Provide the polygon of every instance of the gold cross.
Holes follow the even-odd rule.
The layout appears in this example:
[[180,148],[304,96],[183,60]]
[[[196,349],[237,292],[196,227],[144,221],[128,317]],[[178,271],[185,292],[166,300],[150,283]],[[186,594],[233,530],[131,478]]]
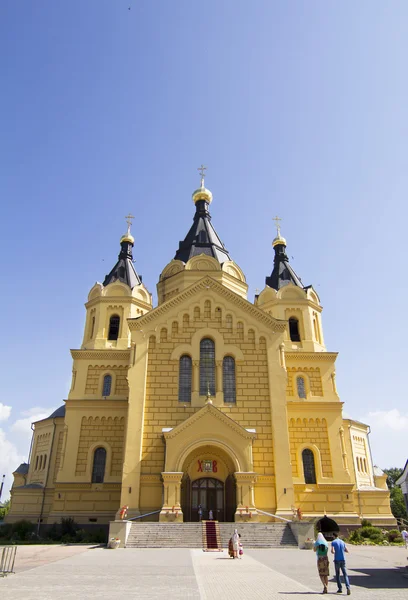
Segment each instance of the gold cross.
[[132,221],[135,217],[130,213],[125,217],[128,226],[128,230],[127,233],[130,234],[130,229],[132,225]]
[[277,237],[280,237],[280,222],[282,219],[277,216],[271,220],[274,220],[276,223],[277,233]]
[[201,180],[201,187],[204,187],[204,179],[206,174],[205,173],[206,169],[207,171],[207,167],[206,167],[202,164],[200,168],[196,169],[200,172]]

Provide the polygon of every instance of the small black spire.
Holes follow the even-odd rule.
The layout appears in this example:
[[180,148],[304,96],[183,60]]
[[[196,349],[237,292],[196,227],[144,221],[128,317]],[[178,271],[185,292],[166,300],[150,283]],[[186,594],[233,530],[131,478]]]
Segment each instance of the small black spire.
[[133,237],[128,233],[123,236],[121,240],[121,250],[118,256],[118,261],[110,272],[105,278],[103,284],[104,287],[113,282],[118,280],[128,285],[132,290],[136,285],[140,285],[142,278],[138,276],[133,264],[133,257],[132,253],[133,243]]
[[266,285],[278,291],[281,288],[291,283],[303,289],[305,289],[301,281],[289,263],[288,257],[286,253],[286,243],[285,239],[279,236],[274,240],[273,244],[275,252],[274,262],[274,266],[270,277],[266,277],[265,281]]
[[221,264],[231,259],[223,243],[217,234],[211,222],[211,216],[208,209],[210,204],[204,199],[199,199],[195,202],[196,206],[196,210],[193,221],[193,224],[184,240],[179,243],[179,248],[175,255],[174,259],[183,261],[185,263],[194,256],[201,254],[205,254],[214,258]]

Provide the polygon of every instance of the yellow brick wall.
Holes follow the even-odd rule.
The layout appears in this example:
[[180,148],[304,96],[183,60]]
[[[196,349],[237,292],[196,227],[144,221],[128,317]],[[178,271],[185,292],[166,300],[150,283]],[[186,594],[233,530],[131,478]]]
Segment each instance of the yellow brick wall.
[[291,397],[297,396],[296,380],[296,376],[306,375],[306,379],[308,380],[311,394],[315,396],[323,396],[323,391],[321,373],[319,367],[315,368],[301,367],[296,368],[294,367],[288,367],[287,372],[288,376],[286,394]]
[[163,330],[150,338],[149,349],[142,459],[142,474],[160,473],[164,466],[164,443],[162,439],[162,427],[176,427],[200,408],[186,407],[178,402],[179,360],[169,360],[173,349],[178,345],[191,342],[191,336],[198,330],[204,328],[213,328],[222,335],[226,344],[232,344],[240,348],[244,355],[244,361],[236,362],[236,378],[237,400],[236,405],[224,406],[219,408],[245,428],[256,428],[257,437],[253,444],[254,471],[260,474],[274,474],[266,345],[266,340],[262,337],[257,347],[255,343],[255,332],[251,330],[245,331],[242,323],[238,322],[236,328],[232,327],[232,316],[216,306],[206,303],[203,311],[196,307],[192,316],[186,314],[182,316],[179,324],[172,323],[165,336]]
[[111,394],[128,396],[127,368],[108,365],[90,365],[88,368],[85,390],[85,394],[96,395],[102,395],[102,377],[104,373],[113,373],[115,376],[115,387],[111,390]]
[[94,443],[104,442],[108,443],[112,450],[112,455],[111,472],[105,474],[120,477],[122,473],[123,457],[123,450],[125,427],[125,420],[123,417],[107,418],[103,417],[89,418],[83,417],[81,427],[76,466],[76,475],[85,475],[87,470],[88,451]]
[[318,447],[321,457],[322,476],[328,477],[332,477],[332,466],[330,454],[330,449],[328,432],[326,419],[296,419],[291,418],[288,423],[291,454],[292,470],[293,477],[303,477],[303,466],[298,464],[297,456],[299,447],[310,446],[312,444]]

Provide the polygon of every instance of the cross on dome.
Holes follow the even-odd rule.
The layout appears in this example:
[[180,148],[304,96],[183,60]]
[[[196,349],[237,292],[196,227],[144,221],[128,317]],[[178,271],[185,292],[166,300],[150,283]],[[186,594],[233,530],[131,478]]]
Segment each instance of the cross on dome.
[[204,180],[206,175],[205,171],[207,170],[207,167],[202,164],[199,168],[196,169],[200,172],[201,180],[201,187],[204,187]]

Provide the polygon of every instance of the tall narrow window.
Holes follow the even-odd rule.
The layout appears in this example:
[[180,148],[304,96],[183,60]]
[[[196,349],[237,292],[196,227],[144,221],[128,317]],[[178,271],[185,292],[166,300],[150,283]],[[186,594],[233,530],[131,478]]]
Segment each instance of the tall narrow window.
[[313,452],[309,449],[305,449],[302,453],[303,469],[304,473],[305,483],[310,484],[316,484],[316,477],[314,457]]
[[119,315],[114,315],[110,317],[109,327],[108,340],[117,340],[119,335],[120,319]]
[[289,320],[289,329],[290,337],[291,341],[297,342],[301,342],[300,341],[299,322],[297,318],[293,317],[292,316]]
[[39,455],[37,455],[36,460],[35,466],[35,470],[38,470],[39,462]]
[[95,322],[95,316],[92,316],[91,322],[90,335],[90,339],[93,339],[94,334]]
[[190,356],[186,355],[181,356],[179,363],[179,402],[191,402],[192,375],[192,361]]
[[236,403],[236,388],[235,365],[235,361],[233,357],[228,356],[223,358],[223,383],[224,403]]
[[45,469],[47,460],[47,455],[44,455],[43,469]]
[[94,455],[93,461],[92,478],[92,483],[103,483],[104,479],[106,459],[106,449],[100,447],[95,450]]
[[104,397],[110,396],[111,392],[112,380],[112,376],[108,374],[104,376],[103,382],[103,386],[102,395]]
[[306,393],[305,382],[304,377],[299,376],[298,378],[297,376],[297,387],[298,397],[301,398],[306,399]]
[[207,395],[208,391],[209,391],[211,395],[215,396],[215,345],[212,339],[204,338],[200,343],[200,395]]

